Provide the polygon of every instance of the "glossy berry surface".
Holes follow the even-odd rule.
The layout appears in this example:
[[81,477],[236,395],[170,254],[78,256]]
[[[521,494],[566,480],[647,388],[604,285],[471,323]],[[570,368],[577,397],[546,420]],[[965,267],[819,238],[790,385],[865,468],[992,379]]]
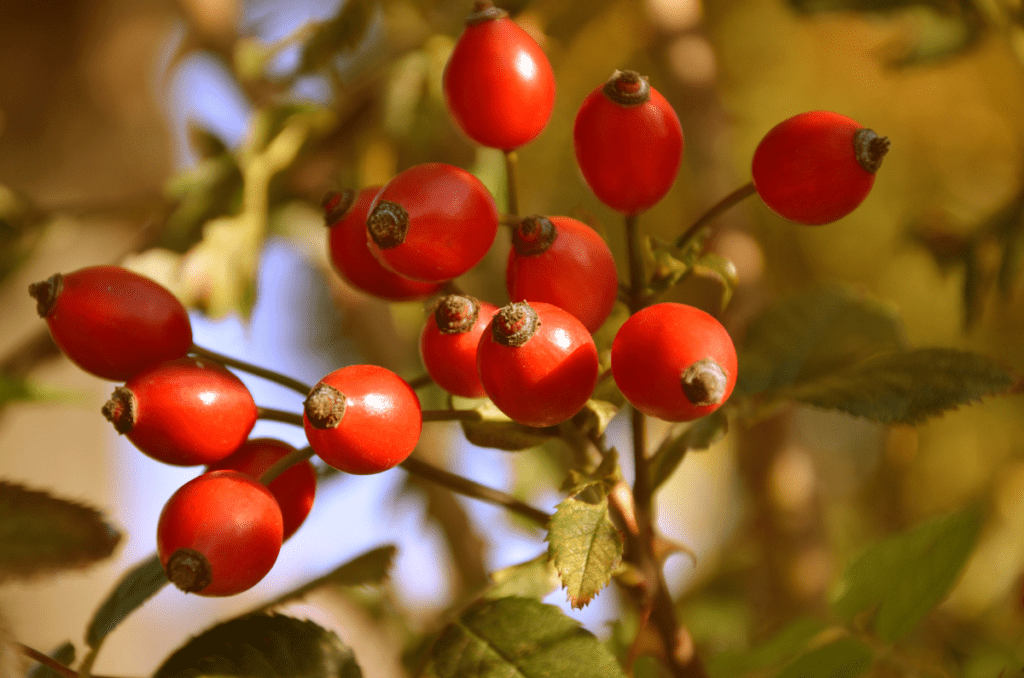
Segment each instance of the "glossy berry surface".
[[815,111],[797,115],[778,124],[767,133],[756,148],[752,163],[753,182],[759,196],[769,208],[784,218],[806,225],[818,225],[832,222],[850,213],[866,198],[874,182],[875,174],[889,146],[888,139],[864,128],[853,119],[828,111]]
[[[287,540],[301,525],[308,515],[314,502],[317,480],[315,469],[308,459],[290,467],[267,485],[280,507],[283,520],[283,539]],[[227,457],[208,466],[206,471],[223,470],[232,470],[240,472],[256,480],[276,462],[295,451],[293,447],[279,440],[268,438],[249,439],[236,451]]]
[[481,337],[477,355],[479,374],[486,393],[501,411],[516,422],[535,427],[552,426],[568,419],[580,411],[593,393],[599,370],[598,354],[593,339],[582,323],[566,311],[544,302],[516,302],[503,307],[493,318]]
[[533,216],[525,219],[514,227],[506,274],[507,289],[512,301],[541,301],[560,307],[578,318],[592,334],[606,321],[612,310],[618,294],[618,278],[613,256],[606,242],[588,225],[568,217],[545,217]]
[[218,363],[199,358],[187,357],[164,363],[137,374],[122,387],[117,388],[102,410],[107,419],[138,448],[150,457],[167,464],[185,466],[208,464],[221,460],[239,448],[246,439],[257,419],[257,410],[251,394],[239,378]]
[[428,163],[412,167],[398,174],[382,189],[371,205],[367,226],[371,238],[370,246],[376,257],[387,267],[401,275],[418,280],[432,282],[447,281],[468,271],[480,261],[491,246],[497,233],[498,215],[494,200],[484,185],[470,173],[457,167],[441,163]]
[[186,310],[171,292],[154,281],[124,268],[113,266],[96,266],[81,269],[67,274],[56,274],[47,280],[30,286],[30,293],[37,301],[39,315],[45,318],[54,341],[64,354],[85,371],[102,378],[117,381],[125,381],[142,370],[165,361],[184,357],[192,343],[192,330]]
[[420,335],[420,355],[424,366],[434,382],[449,393],[468,398],[480,398],[486,395],[477,370],[477,349],[481,335],[498,307],[491,304],[461,295],[448,295],[440,299],[433,312],[428,316]]
[[589,187],[601,201],[613,209],[627,215],[635,215],[655,205],[670,189],[678,173],[684,144],[683,132],[678,117],[669,103],[635,71],[616,71],[607,82],[593,91],[584,101],[577,114],[574,125],[574,146],[578,165]]
[[392,301],[403,301],[424,299],[435,294],[443,287],[443,283],[428,283],[405,278],[384,267],[370,250],[366,228],[366,219],[371,203],[382,187],[376,186],[362,189],[354,197],[351,191],[327,194],[324,203],[325,217],[329,230],[328,245],[330,258],[336,270],[351,285],[373,296]]
[[170,580],[182,590],[205,596],[228,596],[247,590],[260,581],[273,567],[282,544],[283,526],[282,516],[278,503],[268,489],[249,476],[236,471],[222,470],[203,474],[185,484],[172,495],[163,508],[157,525],[157,552]]
[[373,365],[355,365],[339,369],[325,376],[311,391],[305,402],[304,425],[307,438],[315,453],[325,462],[335,468],[351,474],[371,474],[388,470],[406,459],[417,444],[422,426],[422,417],[420,403],[413,389],[400,377],[386,368]]
[[725,328],[711,315],[694,307],[677,303],[659,303],[643,309],[632,315],[618,331],[612,346],[611,365],[613,376],[621,392],[632,405],[645,414],[668,421],[688,421],[710,414],[727,400],[735,385],[737,373],[737,358],[732,340]]
[[537,137],[550,119],[555,97],[555,80],[552,68],[544,52],[534,39],[507,16],[506,12],[493,7],[490,2],[477,2],[463,32],[452,52],[443,74],[443,88],[448,109],[454,120],[466,135],[483,146],[507,150],[518,148]]

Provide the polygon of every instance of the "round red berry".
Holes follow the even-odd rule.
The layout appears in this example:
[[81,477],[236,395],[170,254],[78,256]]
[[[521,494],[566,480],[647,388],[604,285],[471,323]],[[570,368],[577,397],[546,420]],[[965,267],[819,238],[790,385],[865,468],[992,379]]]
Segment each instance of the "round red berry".
[[878,169],[889,147],[889,141],[848,117],[828,111],[814,111],[800,114],[781,122],[769,131],[756,148],[752,163],[753,183],[760,197],[769,208],[786,219],[808,225],[818,225],[832,222],[848,214],[862,202],[871,189]]
[[595,332],[610,315],[618,294],[618,278],[613,256],[606,242],[589,226],[572,218],[531,216],[516,225],[511,233],[513,246],[509,254],[506,277],[507,288],[512,301],[539,301],[549,303],[569,312],[582,322],[588,331]]
[[195,357],[187,357],[164,363],[135,375],[123,387],[117,387],[102,409],[103,414],[113,423],[118,432],[125,435],[145,454],[167,464],[185,466],[208,464],[221,460],[239,448],[246,439],[257,419],[257,408],[249,391],[237,376],[217,363]]
[[169,578],[181,590],[205,596],[228,596],[247,590],[260,581],[274,565],[282,543],[283,527],[282,515],[278,503],[268,489],[249,476],[236,471],[222,470],[203,474],[185,484],[174,493],[163,508],[157,525],[157,552]]
[[569,313],[555,306],[541,302],[515,302],[504,307],[496,313],[481,337],[477,355],[479,374],[486,393],[501,411],[516,422],[535,427],[552,426],[568,419],[581,410],[593,393],[599,370],[598,354],[593,339],[582,323]]
[[421,406],[413,389],[395,373],[376,365],[354,365],[337,370],[324,377],[311,391],[304,404],[304,425],[307,438],[315,453],[329,465],[350,474],[371,474],[388,470],[405,460],[417,444],[422,426]]
[[683,132],[677,115],[666,99],[635,71],[615,71],[606,83],[594,90],[585,100],[578,111],[574,126],[574,143],[577,162],[588,185],[602,202],[623,214],[634,215],[652,207],[669,191],[679,170],[684,143]]
[[447,281],[468,271],[480,261],[493,243],[497,232],[498,214],[494,200],[484,185],[470,173],[457,167],[440,163],[428,163],[412,167],[396,175],[379,193],[371,205],[366,224],[371,239],[370,246],[376,257],[387,267],[401,275],[418,280],[432,282]]
[[507,16],[506,12],[496,8],[489,2],[476,2],[472,13],[466,21],[466,28],[456,44],[443,73],[443,87],[448,108],[453,118],[466,135],[481,145],[506,150],[516,149],[534,139],[546,126],[553,108],[555,93],[555,81],[552,68],[544,52],[534,39]]
[[611,367],[614,379],[624,397],[636,408],[645,414],[668,421],[689,421],[709,414],[722,405],[732,392],[737,377],[737,358],[733,343],[727,331],[712,315],[694,307],[677,303],[659,303],[643,309],[632,315],[619,330],[614,340],[611,355]]
[[94,266],[63,274],[58,273],[44,281],[29,286],[30,294],[36,299],[39,315],[45,318],[54,341],[64,354],[84,370],[96,376],[115,381],[125,381],[138,372],[154,365],[186,355],[192,343],[192,332],[189,318],[184,307],[170,291],[150,279],[123,268],[114,266]]
[[428,283],[405,278],[384,267],[370,251],[366,226],[366,220],[371,203],[382,187],[376,186],[362,189],[356,196],[352,191],[332,192],[324,198],[325,220],[329,228],[329,254],[335,268],[348,283],[369,294],[391,301],[403,301],[424,299],[438,293],[444,283]]
[[424,366],[434,382],[449,393],[468,398],[480,398],[486,396],[477,371],[477,349],[481,335],[497,309],[494,305],[462,295],[449,295],[441,298],[424,325],[420,338],[420,354]]
[[[283,539],[287,540],[302,524],[312,508],[317,484],[317,475],[308,458],[290,467],[267,485],[280,507],[283,519]],[[206,471],[223,470],[234,470],[245,474],[256,480],[279,460],[296,451],[293,447],[279,440],[268,438],[249,439],[237,450],[227,457],[208,466]]]

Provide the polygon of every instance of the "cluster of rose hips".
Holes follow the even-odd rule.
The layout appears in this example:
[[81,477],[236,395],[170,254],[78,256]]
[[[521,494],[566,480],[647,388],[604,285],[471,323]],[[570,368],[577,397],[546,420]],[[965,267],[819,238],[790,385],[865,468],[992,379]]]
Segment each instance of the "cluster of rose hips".
[[[187,592],[227,596],[252,587],[271,569],[283,541],[301,525],[312,504],[317,479],[307,458],[293,465],[263,487],[259,477],[295,450],[277,440],[247,440],[260,412],[241,380],[215,361],[196,356],[188,314],[170,292],[146,278],[117,267],[94,267],[51,278],[30,288],[59,348],[85,371],[120,382],[102,413],[146,455],[175,466],[206,465],[208,471],[182,486],[166,503],[157,528],[158,553],[171,581]],[[619,278],[608,245],[587,225],[567,216],[508,216],[513,235],[506,280],[511,303],[501,308],[457,292],[440,296],[419,337],[422,361],[433,382],[453,395],[490,399],[509,419],[534,428],[556,425],[576,415],[592,395],[601,370],[592,334],[607,321],[618,295]],[[433,163],[410,167],[385,185],[329,194],[324,202],[331,257],[340,274],[356,287],[386,300],[423,300],[437,295],[481,261],[496,239],[500,217],[493,198],[478,178],[455,166]],[[712,315],[677,302],[637,308],[616,334],[611,351],[611,374],[625,398],[640,412],[669,421],[689,421],[711,413],[728,399],[737,377],[736,353],[728,333]],[[555,78],[545,54],[529,35],[488,2],[477,2],[444,72],[444,91],[453,120],[476,143],[510,152],[535,138],[547,124],[554,102]],[[684,143],[679,119],[667,101],[635,71],[617,71],[582,102],[574,125],[575,152],[583,177],[601,201],[630,218],[658,203],[676,179]],[[818,111],[789,119],[768,133],[753,157],[753,185],[766,204],[781,215],[804,224],[826,223],[847,214],[866,196],[888,142],[841,115]],[[332,467],[354,474],[378,473],[404,462],[418,442],[424,416],[413,388],[395,373],[375,365],[353,365],[330,373],[311,389],[304,402],[303,425],[312,451]]]

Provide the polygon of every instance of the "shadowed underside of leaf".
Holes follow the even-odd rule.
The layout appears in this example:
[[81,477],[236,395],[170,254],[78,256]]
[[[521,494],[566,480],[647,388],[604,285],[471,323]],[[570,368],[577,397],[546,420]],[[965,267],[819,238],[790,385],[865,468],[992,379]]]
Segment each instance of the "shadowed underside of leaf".
[[847,637],[809,651],[780,672],[776,678],[855,678],[868,670],[873,660],[872,649],[856,638]]
[[881,354],[829,374],[811,382],[795,386],[782,392],[795,400],[819,407],[838,410],[885,424],[913,424],[989,396],[1007,392],[1019,379],[996,361],[981,355],[950,349],[930,348]]
[[555,607],[527,598],[510,597],[496,600],[481,601],[468,608],[459,619],[444,630],[431,651],[434,670],[439,678],[577,678],[624,678],[624,674],[612,655],[602,643]]
[[461,424],[467,440],[475,446],[501,449],[507,451],[520,451],[534,448],[558,435],[557,427],[536,428],[517,423],[510,419],[489,400],[475,408],[479,415],[479,420],[462,420]]
[[622,536],[610,519],[607,498],[597,504],[590,504],[569,497],[558,505],[557,509],[549,524],[549,556],[558,572],[572,607],[579,608],[586,606],[609,581],[615,568],[621,563],[623,548]]
[[707,449],[723,437],[728,430],[728,420],[724,412],[720,409],[689,425],[681,434],[667,437],[649,461],[651,490],[652,492],[669,479],[688,451]]
[[738,377],[734,392],[738,396],[777,391],[797,382],[801,382],[877,353],[902,348],[904,344],[902,324],[890,308],[857,294],[849,285],[827,282],[780,300],[756,317],[750,324],[738,355],[739,360]]
[[279,615],[248,615],[220,624],[194,638],[170,656],[156,672],[153,678],[193,678],[199,676],[236,676],[250,678],[361,678],[362,674],[351,650],[333,633],[312,622]]
[[169,582],[164,569],[157,556],[153,554],[150,558],[142,562],[127,573],[104,601],[94,615],[86,632],[86,643],[93,648],[98,647],[105,637],[131,613]]
[[11,577],[24,578],[66,569],[83,567],[110,556],[120,539],[120,533],[96,510],[73,502],[53,497],[45,492],[30,490],[20,485],[0,480],[0,581]]
[[949,592],[974,549],[982,525],[982,511],[977,505],[954,513],[933,519],[904,533],[890,537],[872,546],[848,567],[840,583],[833,607],[837,614],[848,620],[860,613],[878,606],[871,626],[882,640],[893,641],[911,631]]

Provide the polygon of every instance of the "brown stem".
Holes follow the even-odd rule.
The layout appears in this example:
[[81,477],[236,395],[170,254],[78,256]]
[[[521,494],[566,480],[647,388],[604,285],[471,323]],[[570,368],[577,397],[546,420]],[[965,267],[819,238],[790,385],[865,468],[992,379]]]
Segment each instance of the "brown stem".
[[311,447],[306,447],[289,453],[276,462],[260,475],[259,482],[264,485],[268,485],[279,476],[293,466],[312,457],[314,453]]
[[211,360],[249,373],[289,388],[305,396],[309,394],[311,386],[292,378],[269,369],[260,367],[198,346],[194,343],[189,350],[190,354]]
[[517,173],[518,157],[516,151],[504,151],[507,188],[507,208],[510,217],[514,218],[519,215],[518,184],[517,181]]
[[414,475],[443,486],[459,494],[504,507],[536,523],[545,528],[552,517],[550,515],[502,491],[486,486],[439,468],[413,457],[410,457],[400,464],[406,471]]
[[479,421],[481,417],[480,413],[476,410],[438,409],[440,410],[422,410],[422,422],[435,421]]
[[410,387],[416,390],[426,387],[434,383],[433,379],[431,378],[429,374],[424,374],[407,381]]
[[748,182],[725,197],[709,209],[690,226],[675,242],[676,248],[683,248],[708,224],[729,208],[756,192],[753,182]]
[[66,678],[78,678],[78,673],[45,654],[21,643],[16,643],[17,648],[21,653],[35,661],[47,667]]
[[257,417],[264,420],[281,422],[291,424],[296,426],[303,427],[304,425],[303,415],[291,412],[271,408],[257,407]]

